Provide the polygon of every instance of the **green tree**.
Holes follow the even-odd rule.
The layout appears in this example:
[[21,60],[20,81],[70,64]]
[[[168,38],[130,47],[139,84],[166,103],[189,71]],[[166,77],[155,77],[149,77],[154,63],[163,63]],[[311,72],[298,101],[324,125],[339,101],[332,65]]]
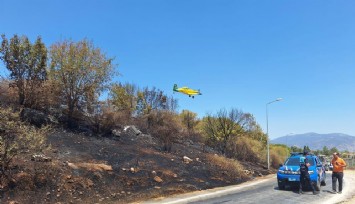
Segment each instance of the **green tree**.
[[20,105],[24,105],[28,107],[32,107],[36,102],[38,94],[38,90],[47,78],[46,66],[47,60],[47,50],[44,44],[41,39],[41,37],[37,37],[36,43],[32,45],[29,40],[26,36],[19,37],[18,35],[14,35],[9,41],[3,34],[2,36],[2,41],[0,49],[0,58],[4,63],[6,67],[10,72],[10,78],[14,81],[14,85],[18,90],[18,99]]
[[321,150],[316,150],[312,152],[316,155],[320,155],[321,154]]
[[137,88],[134,84],[130,84],[128,83],[124,84],[118,83],[120,84],[113,84],[110,91],[110,95],[111,97],[112,103],[118,111],[127,111],[131,113],[135,110],[136,106],[136,98]]
[[322,154],[329,156],[330,154],[330,152],[327,146],[324,146],[322,150]]
[[220,109],[222,110],[218,111],[216,116],[207,115],[203,120],[204,124],[203,128],[204,132],[207,137],[207,143],[212,146],[216,147],[222,154],[226,154],[227,144],[231,139],[236,139],[237,136],[241,136],[245,131],[243,128],[249,123],[247,119],[246,114],[241,111],[236,109],[232,109],[228,112],[224,109]]
[[296,146],[291,146],[291,152],[303,152],[303,149]]
[[332,147],[329,151],[329,155],[335,152],[339,153],[339,151],[336,147]]
[[56,82],[58,87],[60,87],[61,93],[63,97],[63,103],[67,105],[68,116],[69,120],[68,119],[69,126],[72,126],[73,118],[73,113],[80,107],[90,109],[89,106],[99,99],[97,98],[106,87],[108,81],[109,82],[114,72],[114,65],[112,64],[113,58],[109,58],[98,48],[94,47],[93,43],[85,39],[78,42],[74,42],[70,40],[67,40],[53,44],[50,50],[50,77]]
[[262,129],[258,123],[256,121],[253,115],[249,113],[245,113],[244,118],[245,116],[245,125],[244,130],[245,130],[248,137],[252,139],[260,142],[266,146],[267,142],[267,135],[263,133]]

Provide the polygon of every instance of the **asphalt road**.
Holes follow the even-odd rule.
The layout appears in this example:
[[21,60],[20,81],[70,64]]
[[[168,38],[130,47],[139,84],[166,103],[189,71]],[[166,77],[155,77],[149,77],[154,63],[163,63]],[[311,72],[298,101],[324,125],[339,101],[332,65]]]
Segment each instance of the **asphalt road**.
[[343,193],[341,194],[335,194],[331,193],[332,188],[331,183],[331,172],[327,172],[326,186],[322,186],[319,194],[313,195],[312,191],[307,191],[303,194],[298,194],[298,188],[288,188],[285,190],[280,190],[278,189],[275,175],[273,175],[242,184],[234,186],[208,190],[206,191],[180,195],[176,197],[145,202],[143,203],[150,203],[179,204],[183,203],[198,204],[230,204],[241,203],[245,204],[252,203],[273,204],[282,203],[294,204],[303,203],[316,203],[329,204],[338,203],[350,199],[355,193],[355,189],[351,187],[355,185],[355,171],[346,171],[344,176]]

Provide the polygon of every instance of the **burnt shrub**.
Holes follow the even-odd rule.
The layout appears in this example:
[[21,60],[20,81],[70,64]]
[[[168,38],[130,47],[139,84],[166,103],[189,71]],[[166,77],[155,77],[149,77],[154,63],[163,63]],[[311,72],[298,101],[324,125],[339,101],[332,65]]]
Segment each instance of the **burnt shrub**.
[[17,104],[18,100],[17,88],[11,85],[14,84],[9,80],[2,78],[0,78],[0,106],[4,107],[8,107],[13,106],[16,104]]
[[51,120],[49,116],[49,115],[37,110],[27,108],[23,108],[20,114],[20,116],[22,121],[24,121],[29,122],[29,123],[34,125],[39,128],[45,125],[46,125],[50,124]]
[[158,111],[156,112],[150,113],[148,119],[147,117],[148,128],[149,132],[160,141],[161,147],[163,151],[165,151],[170,152],[172,148],[173,143],[177,140],[181,127],[179,124],[178,119],[173,113],[166,111]]
[[83,124],[94,133],[103,136],[111,136],[113,130],[119,128],[117,129],[122,129],[122,126],[123,127],[130,124],[131,120],[131,116],[129,112],[127,111],[115,111],[113,108],[109,107],[103,107],[101,112],[93,114],[82,116]]

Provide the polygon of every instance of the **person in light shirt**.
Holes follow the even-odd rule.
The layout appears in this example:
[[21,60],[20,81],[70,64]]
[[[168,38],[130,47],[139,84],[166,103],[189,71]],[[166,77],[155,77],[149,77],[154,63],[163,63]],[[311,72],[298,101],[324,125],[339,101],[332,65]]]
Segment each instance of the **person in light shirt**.
[[342,189],[343,179],[344,173],[343,172],[345,167],[347,166],[345,161],[341,158],[339,157],[339,153],[335,152],[334,154],[333,152],[333,158],[331,162],[333,166],[332,181],[332,189],[335,194],[336,192],[336,184],[338,180],[339,186],[338,193],[342,194]]

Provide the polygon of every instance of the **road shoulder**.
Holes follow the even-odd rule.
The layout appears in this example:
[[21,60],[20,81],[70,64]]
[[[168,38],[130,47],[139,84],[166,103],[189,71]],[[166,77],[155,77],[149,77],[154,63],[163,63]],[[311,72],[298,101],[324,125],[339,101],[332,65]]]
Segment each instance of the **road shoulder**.
[[165,198],[158,198],[150,201],[142,202],[140,203],[143,204],[159,203],[170,204],[176,204],[187,203],[218,197],[234,193],[234,192],[246,187],[257,185],[261,183],[265,182],[271,179],[275,179],[277,175],[273,174],[271,174],[266,176],[260,177],[258,177],[250,181],[245,182],[237,185],[228,186],[215,188],[201,191],[197,191],[189,193],[178,195],[173,197]]
[[355,185],[355,170],[345,170],[344,173],[344,183],[343,194],[338,194],[334,195],[331,199],[327,200],[328,201],[322,204],[351,204],[355,203],[355,188],[352,187]]

